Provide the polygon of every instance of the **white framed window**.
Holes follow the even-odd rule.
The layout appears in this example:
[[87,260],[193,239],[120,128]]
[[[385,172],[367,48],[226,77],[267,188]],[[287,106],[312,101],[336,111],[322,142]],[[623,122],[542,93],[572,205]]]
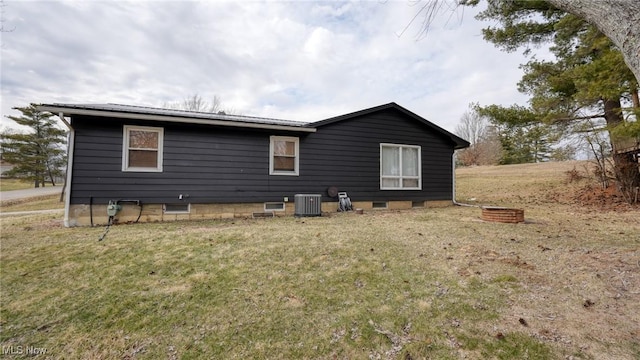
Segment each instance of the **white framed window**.
[[270,175],[288,175],[297,176],[299,173],[299,138],[293,137],[271,136],[270,139],[270,150],[269,161]]
[[380,190],[421,190],[422,181],[421,180],[421,146],[405,145],[380,143]]
[[125,125],[123,132],[123,156],[122,171],[141,172],[162,172],[163,148],[163,128],[134,126]]

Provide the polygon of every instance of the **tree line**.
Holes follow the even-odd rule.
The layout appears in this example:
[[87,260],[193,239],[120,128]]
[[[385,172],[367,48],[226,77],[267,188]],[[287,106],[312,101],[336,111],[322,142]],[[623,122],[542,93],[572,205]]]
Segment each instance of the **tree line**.
[[[515,51],[524,47],[524,55],[532,55],[534,48],[546,46],[554,56],[554,60],[540,60],[533,56],[522,67],[525,73],[518,85],[518,90],[530,96],[528,106],[473,105],[463,118],[457,133],[471,141],[472,147],[459,154],[460,161],[468,164],[533,162],[572,157],[573,148],[557,145],[571,136],[580,135],[592,150],[606,178],[605,158],[614,159],[612,176],[628,200],[640,187],[640,172],[638,168],[638,153],[620,151],[630,142],[640,140],[640,104],[638,79],[640,75],[640,2],[620,0],[529,0],[525,1],[486,0],[487,8],[478,15],[478,19],[491,21],[494,25],[483,29],[483,38],[505,51]],[[55,178],[63,160],[64,131],[54,126],[50,115],[36,113],[35,105],[19,109],[24,116],[8,118],[33,130],[27,133],[2,132],[2,158],[16,166],[10,174],[34,181],[35,187]],[[219,98],[208,104],[197,95],[167,106],[195,111],[220,111]],[[445,0],[431,0],[425,15],[426,28]],[[453,6],[476,6],[481,0],[459,0]]]
[[[483,38],[505,51],[523,50],[530,60],[521,66],[524,73],[517,90],[529,96],[528,106],[515,105],[507,106],[474,104],[461,120],[456,132],[464,136],[469,130],[469,117],[482,126],[481,136],[469,138],[473,146],[458,155],[462,164],[479,164],[490,162],[502,164],[559,160],[572,156],[576,146],[567,145],[567,139],[578,138],[591,150],[602,175],[607,177],[606,159],[612,159],[612,172],[607,175],[616,181],[624,197],[632,201],[640,183],[637,153],[622,151],[629,144],[640,140],[640,107],[638,80],[627,63],[621,49],[596,26],[577,14],[568,12],[557,6],[556,1],[489,1],[486,9],[477,15],[477,19],[491,21],[493,25],[483,29]],[[538,60],[533,50],[545,46],[553,56],[553,60]],[[486,149],[494,149],[498,153],[487,156]],[[634,2],[636,8],[640,12],[640,5]],[[475,6],[478,1],[466,3]],[[637,18],[634,26],[640,27]]]

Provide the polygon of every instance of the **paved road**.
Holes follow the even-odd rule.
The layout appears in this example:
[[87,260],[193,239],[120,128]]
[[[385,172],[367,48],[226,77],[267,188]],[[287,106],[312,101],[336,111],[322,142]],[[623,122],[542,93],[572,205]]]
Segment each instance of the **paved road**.
[[62,192],[62,186],[56,186],[54,187],[50,186],[45,187],[34,188],[19,190],[6,191],[0,192],[0,201],[14,200],[48,195],[59,194]]

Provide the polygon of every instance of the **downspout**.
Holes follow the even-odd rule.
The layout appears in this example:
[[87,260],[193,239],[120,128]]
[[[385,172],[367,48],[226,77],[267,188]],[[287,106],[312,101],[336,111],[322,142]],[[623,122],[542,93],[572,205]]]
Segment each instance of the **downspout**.
[[65,195],[64,218],[64,227],[70,227],[69,219],[71,194],[72,178],[73,167],[74,151],[75,130],[71,125],[64,117],[63,112],[59,112],[58,116],[61,120],[67,127],[69,129],[69,133],[67,153],[67,165],[66,178]]
[[478,205],[474,205],[456,202],[456,177],[455,173],[456,167],[456,154],[454,149],[452,156],[452,200],[453,204],[458,206],[477,207],[481,207]]

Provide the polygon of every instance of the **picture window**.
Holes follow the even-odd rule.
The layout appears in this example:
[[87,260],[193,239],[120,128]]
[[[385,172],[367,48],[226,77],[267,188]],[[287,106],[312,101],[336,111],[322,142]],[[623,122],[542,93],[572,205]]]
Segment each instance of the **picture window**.
[[380,144],[380,186],[381,190],[421,190],[422,185],[421,176],[421,146],[389,144]]

